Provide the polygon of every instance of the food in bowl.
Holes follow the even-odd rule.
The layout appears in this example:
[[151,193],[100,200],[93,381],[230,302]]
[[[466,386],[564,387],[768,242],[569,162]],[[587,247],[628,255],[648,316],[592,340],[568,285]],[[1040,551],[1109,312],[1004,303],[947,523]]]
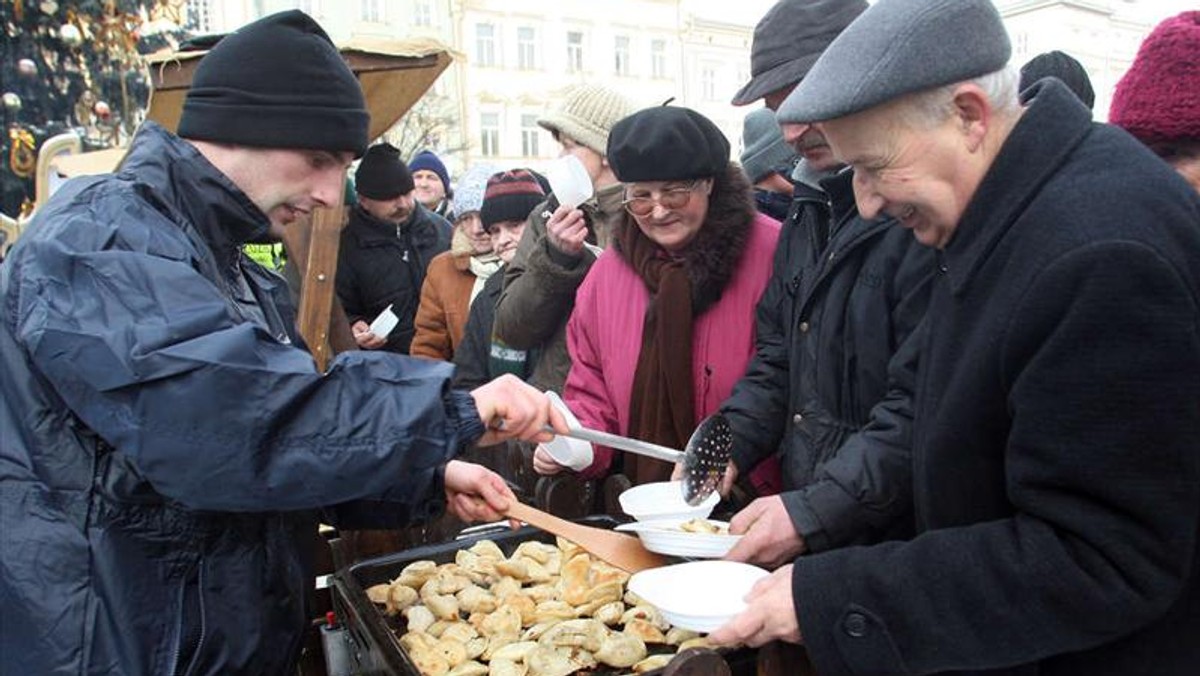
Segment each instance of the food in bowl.
[[728,535],[729,533],[729,528],[728,524],[715,522],[700,518],[695,519],[691,519],[680,524],[678,528],[683,532]]

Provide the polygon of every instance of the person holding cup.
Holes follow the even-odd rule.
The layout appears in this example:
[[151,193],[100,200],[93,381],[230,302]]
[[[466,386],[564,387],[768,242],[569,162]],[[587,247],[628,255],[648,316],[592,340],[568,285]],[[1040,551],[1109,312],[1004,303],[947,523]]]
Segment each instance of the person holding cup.
[[[621,205],[623,190],[606,157],[610,128],[621,119],[634,112],[634,105],[619,92],[602,86],[585,84],[569,89],[562,103],[539,119],[538,124],[549,131],[562,146],[560,161],[577,161],[590,181],[590,186],[569,186],[576,195],[591,193],[592,197],[579,204],[564,203],[557,193],[533,210],[513,258],[504,269],[504,287],[495,308],[495,336],[514,349],[538,352],[528,380],[539,389],[561,391],[571,364],[565,341],[566,320],[574,306],[576,291],[602,248],[607,245],[612,227],[625,215]],[[562,184],[552,186],[556,191],[564,191]]]
[[[615,175],[624,183],[624,214],[613,233],[613,246],[600,255],[580,287],[567,327],[567,344],[572,363],[562,397],[583,426],[681,449],[701,419],[717,410],[742,375],[755,350],[754,311],[771,275],[770,262],[779,237],[779,223],[756,211],[748,179],[739,166],[730,162],[730,143],[713,122],[696,111],[680,107],[657,107],[639,111],[613,126],[607,154]],[[619,470],[634,484],[668,480],[674,467],[668,463],[596,447],[592,463],[579,474],[593,480]],[[542,446],[534,454],[534,470],[542,474],[557,474],[564,467]]]

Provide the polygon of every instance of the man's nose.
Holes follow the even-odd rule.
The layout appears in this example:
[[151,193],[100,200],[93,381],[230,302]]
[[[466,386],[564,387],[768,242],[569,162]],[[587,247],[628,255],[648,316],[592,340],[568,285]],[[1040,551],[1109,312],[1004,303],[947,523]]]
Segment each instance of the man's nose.
[[853,185],[856,203],[861,217],[867,220],[873,220],[879,216],[885,201],[875,189],[872,181],[859,171],[855,171]]
[[785,123],[781,125],[781,129],[785,142],[794,149],[798,151],[798,145],[801,139],[808,130],[812,128],[812,124],[796,123]]
[[343,192],[345,184],[345,172],[341,170],[334,172],[330,172],[330,175],[322,177],[313,190],[312,199],[322,206],[327,207],[336,203],[339,197]]

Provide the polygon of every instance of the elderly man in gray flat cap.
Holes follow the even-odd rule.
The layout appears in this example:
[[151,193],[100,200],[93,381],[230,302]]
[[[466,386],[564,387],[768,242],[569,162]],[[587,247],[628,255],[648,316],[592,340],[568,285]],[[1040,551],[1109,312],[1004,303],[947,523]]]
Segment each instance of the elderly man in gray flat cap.
[[803,641],[821,675],[957,673],[1066,675],[1195,674],[1200,654],[1200,386],[1200,197],[1172,170],[1121,130],[1092,122],[1089,110],[1057,80],[1042,81],[1021,106],[1004,25],[990,0],[880,0],[843,32],[779,109],[782,118],[817,121],[835,154],[855,169],[855,196],[863,217],[892,216],[920,242],[937,250],[938,270],[926,319],[916,395],[912,466],[917,535],[913,539],[800,556],[752,589],[747,610],[711,636],[715,642]]
[[[776,453],[782,465],[782,492],[757,499],[731,519],[731,530],[743,536],[727,558],[770,566],[784,564],[799,554],[911,535],[911,475],[909,462],[912,382],[917,344],[914,330],[924,315],[933,268],[932,253],[886,219],[871,221],[860,218],[854,207],[851,172],[832,155],[819,129],[795,120],[784,127],[790,141],[805,161],[775,256],[773,276],[757,310],[756,356],[722,409],[735,434],[734,474],[740,474]],[[772,107],[794,89],[830,42],[868,6],[863,0],[781,0],[757,24],[752,50],[752,79],[733,100],[744,104],[763,96]]]

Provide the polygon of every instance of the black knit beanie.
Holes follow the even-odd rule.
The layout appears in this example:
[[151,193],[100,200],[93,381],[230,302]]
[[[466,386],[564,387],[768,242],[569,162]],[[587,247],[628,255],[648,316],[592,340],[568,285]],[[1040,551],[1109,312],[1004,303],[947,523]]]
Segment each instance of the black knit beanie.
[[414,190],[414,183],[411,173],[405,163],[400,159],[400,150],[385,142],[369,147],[363,157],[355,173],[355,187],[357,194],[374,200],[390,200]]
[[536,206],[545,199],[545,193],[539,183],[530,171],[523,169],[515,169],[494,174],[489,178],[486,187],[480,217],[485,230],[494,224],[507,221],[524,221]]
[[221,39],[202,59],[197,68],[183,106],[177,134],[184,138],[267,148],[351,151],[360,157],[368,143],[369,116],[360,84],[324,30],[310,17],[297,9],[273,14],[249,24]]
[[1019,91],[1023,92],[1039,80],[1048,77],[1055,77],[1065,83],[1068,87],[1089,109],[1093,109],[1095,98],[1094,90],[1087,72],[1080,62],[1062,51],[1054,50],[1034,57],[1020,68]]
[[607,159],[616,177],[624,183],[651,181],[668,181],[709,178],[725,172],[730,160],[730,144],[718,127],[704,115],[688,108],[660,106],[639,111],[617,122],[610,131],[607,152]]

